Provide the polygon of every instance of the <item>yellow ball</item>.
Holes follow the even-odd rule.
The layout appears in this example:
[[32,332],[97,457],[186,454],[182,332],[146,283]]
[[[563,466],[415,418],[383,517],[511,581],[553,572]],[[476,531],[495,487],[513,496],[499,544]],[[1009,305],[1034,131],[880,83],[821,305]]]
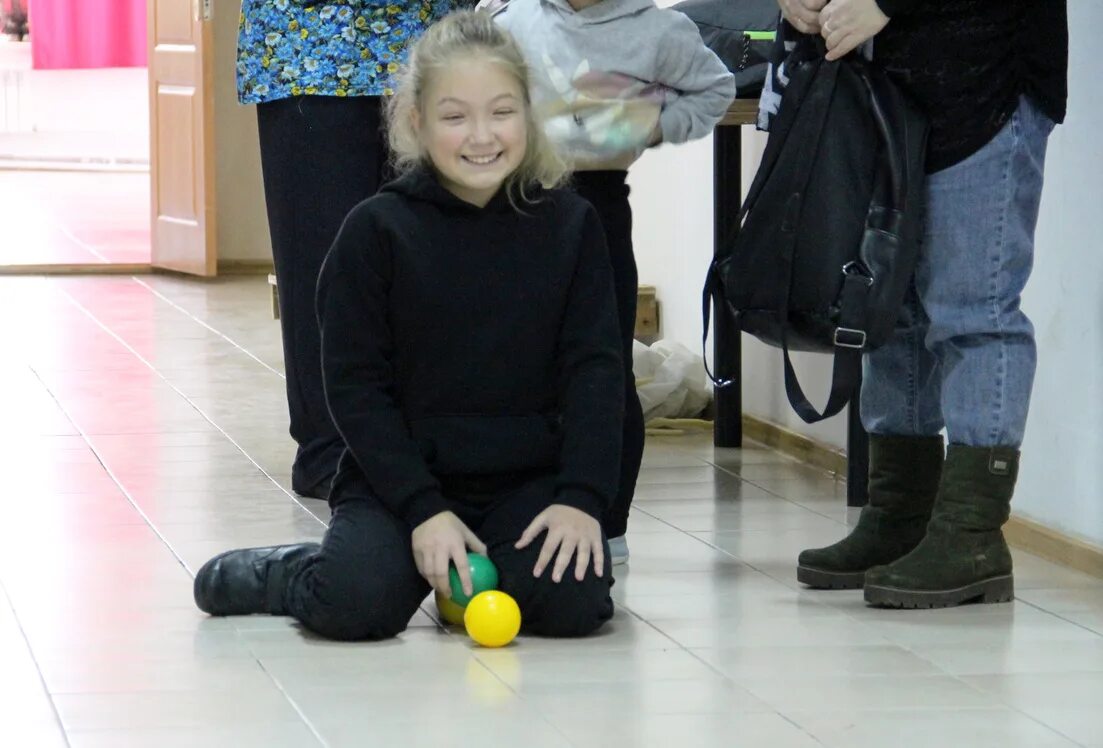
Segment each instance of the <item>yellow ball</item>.
[[464,624],[465,608],[437,592],[435,596],[435,600],[441,619],[449,624],[459,626]]
[[485,647],[501,647],[510,643],[518,633],[521,625],[521,616],[519,607],[514,599],[506,593],[496,590],[490,590],[478,594],[467,604],[464,616],[464,622],[468,635],[479,644]]

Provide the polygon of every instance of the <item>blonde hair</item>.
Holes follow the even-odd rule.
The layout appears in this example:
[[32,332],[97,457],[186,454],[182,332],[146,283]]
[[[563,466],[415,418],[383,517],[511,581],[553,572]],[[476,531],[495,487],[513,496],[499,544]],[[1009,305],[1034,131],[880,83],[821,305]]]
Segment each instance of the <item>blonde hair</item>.
[[430,27],[413,47],[407,64],[400,74],[396,93],[388,99],[386,112],[388,139],[396,170],[401,174],[419,167],[433,167],[414,126],[414,111],[424,114],[424,96],[435,74],[452,66],[457,58],[462,56],[481,57],[501,66],[516,79],[522,89],[527,137],[525,154],[520,164],[506,179],[507,196],[516,209],[518,200],[532,202],[525,191],[535,183],[549,189],[562,183],[567,175],[567,167],[547,138],[533,111],[530,93],[529,70],[519,47],[511,35],[495,23],[490,14],[484,11],[461,10],[450,14]]

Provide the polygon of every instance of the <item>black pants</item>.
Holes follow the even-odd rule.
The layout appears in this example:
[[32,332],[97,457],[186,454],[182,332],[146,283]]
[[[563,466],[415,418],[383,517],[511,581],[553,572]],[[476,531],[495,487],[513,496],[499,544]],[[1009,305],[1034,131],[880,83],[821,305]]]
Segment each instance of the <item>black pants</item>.
[[603,521],[604,529],[609,538],[624,535],[643,455],[645,432],[641,405],[636,391],[632,355],[638,291],[638,273],[632,244],[632,217],[626,171],[584,171],[573,174],[575,190],[595,207],[604,228],[613,274],[625,369],[626,386],[620,483],[615,501]]
[[355,205],[375,193],[386,175],[386,149],[382,134],[380,97],[341,98],[322,96],[302,96],[258,105],[258,124],[266,203],[278,286],[291,435],[298,447],[292,471],[292,487],[307,494],[327,490],[343,445],[329,415],[324,396],[321,373],[320,338],[315,309],[315,290],[320,267],[346,215]]
[[[401,634],[431,588],[418,572],[413,559],[410,528],[370,494],[341,486],[334,498],[334,512],[320,551],[291,573],[284,595],[284,609],[311,630],[325,637],[342,640],[381,639]],[[612,574],[607,543],[605,549],[606,564],[602,578],[595,575],[591,564],[582,582],[575,580],[573,563],[560,583],[552,582],[550,565],[539,579],[532,574],[545,535],[520,551],[513,546],[531,520],[554,500],[554,475],[544,474],[506,483],[491,492],[462,493],[445,488],[454,512],[482,539],[499,573],[499,588],[517,599],[522,615],[522,630],[531,634],[563,637],[588,635],[612,617]]]

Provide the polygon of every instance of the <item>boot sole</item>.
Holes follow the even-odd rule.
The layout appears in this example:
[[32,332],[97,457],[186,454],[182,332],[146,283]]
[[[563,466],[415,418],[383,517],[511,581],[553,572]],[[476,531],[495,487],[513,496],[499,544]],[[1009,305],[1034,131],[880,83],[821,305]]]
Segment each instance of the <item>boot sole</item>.
[[845,590],[862,589],[864,582],[865,572],[834,572],[802,565],[798,565],[797,572],[797,581],[814,589],[837,590]]
[[864,589],[865,602],[874,607],[905,609],[930,609],[952,607],[968,603],[993,604],[1011,602],[1014,598],[1013,576],[1009,575],[992,578],[956,589],[935,591],[919,591],[867,584]]

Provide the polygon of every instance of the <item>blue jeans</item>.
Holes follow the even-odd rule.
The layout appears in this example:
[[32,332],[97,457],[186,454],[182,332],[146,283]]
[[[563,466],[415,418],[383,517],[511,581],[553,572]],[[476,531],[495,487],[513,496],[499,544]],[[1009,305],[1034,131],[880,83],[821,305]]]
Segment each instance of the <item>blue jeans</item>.
[[865,357],[861,418],[868,432],[885,435],[937,435],[945,428],[949,442],[979,447],[998,446],[1018,447],[1022,442],[1036,364],[1034,328],[1020,307],[1021,293],[1031,273],[1047,141],[1054,124],[1025,96],[1007,124],[990,142],[966,160],[928,177],[925,228],[918,263],[893,339]]

